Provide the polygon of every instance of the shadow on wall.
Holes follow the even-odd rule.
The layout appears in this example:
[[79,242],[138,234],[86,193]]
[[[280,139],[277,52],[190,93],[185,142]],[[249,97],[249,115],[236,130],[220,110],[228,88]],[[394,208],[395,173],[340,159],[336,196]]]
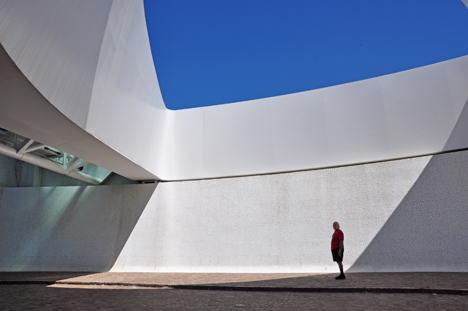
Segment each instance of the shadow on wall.
[[[468,271],[468,263],[465,258],[468,245],[468,151],[433,156],[413,186],[391,216],[364,251],[349,269],[350,272],[371,271]],[[465,106],[443,150],[457,149],[462,141],[468,139],[468,106],[465,102]]]
[[16,176],[15,167],[16,160],[14,159],[0,154],[0,187],[16,187],[17,185],[17,180]]
[[0,267],[0,271],[107,271],[112,267],[156,188],[156,184],[141,185],[95,186],[73,187],[11,188],[0,188]]

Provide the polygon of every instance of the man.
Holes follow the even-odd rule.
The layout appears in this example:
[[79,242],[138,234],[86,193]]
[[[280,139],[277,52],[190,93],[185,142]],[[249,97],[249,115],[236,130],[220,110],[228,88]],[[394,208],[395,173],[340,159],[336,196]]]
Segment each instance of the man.
[[344,248],[343,242],[344,240],[344,235],[342,231],[340,229],[339,223],[334,221],[333,226],[333,227],[335,231],[332,236],[331,244],[331,248],[333,259],[333,261],[337,262],[338,265],[340,269],[341,274],[334,279],[344,279],[346,278],[343,271],[343,267],[342,263]]

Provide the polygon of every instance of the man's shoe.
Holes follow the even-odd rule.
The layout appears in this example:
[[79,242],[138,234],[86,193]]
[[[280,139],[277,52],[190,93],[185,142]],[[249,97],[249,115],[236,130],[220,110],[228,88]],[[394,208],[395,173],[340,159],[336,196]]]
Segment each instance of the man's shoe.
[[334,279],[346,279],[345,275],[343,274],[341,274]]

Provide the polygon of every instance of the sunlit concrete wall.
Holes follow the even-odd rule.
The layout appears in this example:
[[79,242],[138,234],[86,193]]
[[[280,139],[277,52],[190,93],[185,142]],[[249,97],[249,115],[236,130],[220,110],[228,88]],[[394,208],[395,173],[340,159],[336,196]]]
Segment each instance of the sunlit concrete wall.
[[339,221],[345,236],[344,266],[350,271],[468,271],[468,264],[463,255],[468,246],[468,225],[468,191],[468,151],[370,164],[283,174],[184,182],[160,183],[112,270],[117,271],[207,272],[337,272],[337,265],[332,262],[330,247],[333,221]]
[[468,265],[464,257],[468,244],[465,238],[468,234],[468,191],[468,151],[370,164],[282,174],[183,182],[164,182],[154,185],[24,188],[0,188],[0,270],[15,271],[57,270],[92,271],[222,272],[337,272],[337,265],[331,261],[330,246],[333,221],[339,221],[345,234],[345,268],[349,271],[468,271]]

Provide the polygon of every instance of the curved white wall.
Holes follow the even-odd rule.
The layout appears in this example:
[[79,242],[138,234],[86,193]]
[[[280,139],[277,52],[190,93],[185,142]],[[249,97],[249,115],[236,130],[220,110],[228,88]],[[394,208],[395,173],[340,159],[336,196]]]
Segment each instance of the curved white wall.
[[[317,90],[233,104],[193,109],[174,112],[175,126],[171,127],[174,134],[172,157],[178,160],[169,175],[176,179],[256,174],[335,166],[414,156],[468,147],[468,136],[459,136],[446,146],[457,121],[467,124],[468,120],[461,113],[468,98],[468,56],[457,59],[399,73]],[[191,161],[191,168],[182,165]]]
[[[50,105],[59,111],[72,122],[56,125],[52,121],[47,124],[34,119],[37,110],[47,110],[46,104],[35,101],[27,101],[20,103],[24,106],[21,117],[28,120],[29,127],[8,128],[16,132],[81,157],[133,179],[155,179],[153,166],[160,162],[161,138],[164,134],[165,112],[158,86],[147,35],[142,1],[59,1],[55,0],[39,1],[7,1],[0,1],[0,42],[16,65]],[[66,136],[59,140],[50,139],[55,134],[70,131],[76,124],[84,133]],[[6,111],[15,109],[19,101],[2,102],[2,109]],[[79,137],[87,134],[94,138],[83,144],[83,139]],[[126,163],[119,160],[122,154],[127,158]],[[147,165],[143,170],[134,167]],[[14,88],[10,93],[22,91]],[[3,119],[12,118],[4,114]]]
[[[149,179],[176,180],[259,174],[337,166],[415,156],[468,147],[468,138],[464,135],[451,135],[455,125],[468,125],[468,121],[462,113],[468,97],[468,56],[404,72],[317,90],[238,103],[170,112],[164,106],[152,60],[144,17],[143,1],[61,1],[57,0],[25,1],[1,0],[0,5],[0,42],[21,72],[49,103],[95,140],[83,146],[73,135],[64,136],[65,141],[56,142],[49,138],[62,127],[34,123],[18,132],[33,139],[36,134],[40,141],[76,155],[133,179]],[[5,112],[18,102],[1,103]],[[26,107],[37,107],[35,103],[20,103]],[[49,132],[48,136],[37,135],[38,130]],[[34,114],[34,109],[23,109],[25,114]],[[9,122],[5,114],[0,122]],[[123,155],[124,161],[112,160]],[[104,146],[90,151],[94,145]],[[140,167],[140,171],[124,167]]]
[[49,102],[81,127],[85,127],[92,93],[94,80],[104,34],[112,1],[108,0],[102,1],[56,1],[52,0],[30,1],[18,1],[0,1],[0,42],[22,72]]

